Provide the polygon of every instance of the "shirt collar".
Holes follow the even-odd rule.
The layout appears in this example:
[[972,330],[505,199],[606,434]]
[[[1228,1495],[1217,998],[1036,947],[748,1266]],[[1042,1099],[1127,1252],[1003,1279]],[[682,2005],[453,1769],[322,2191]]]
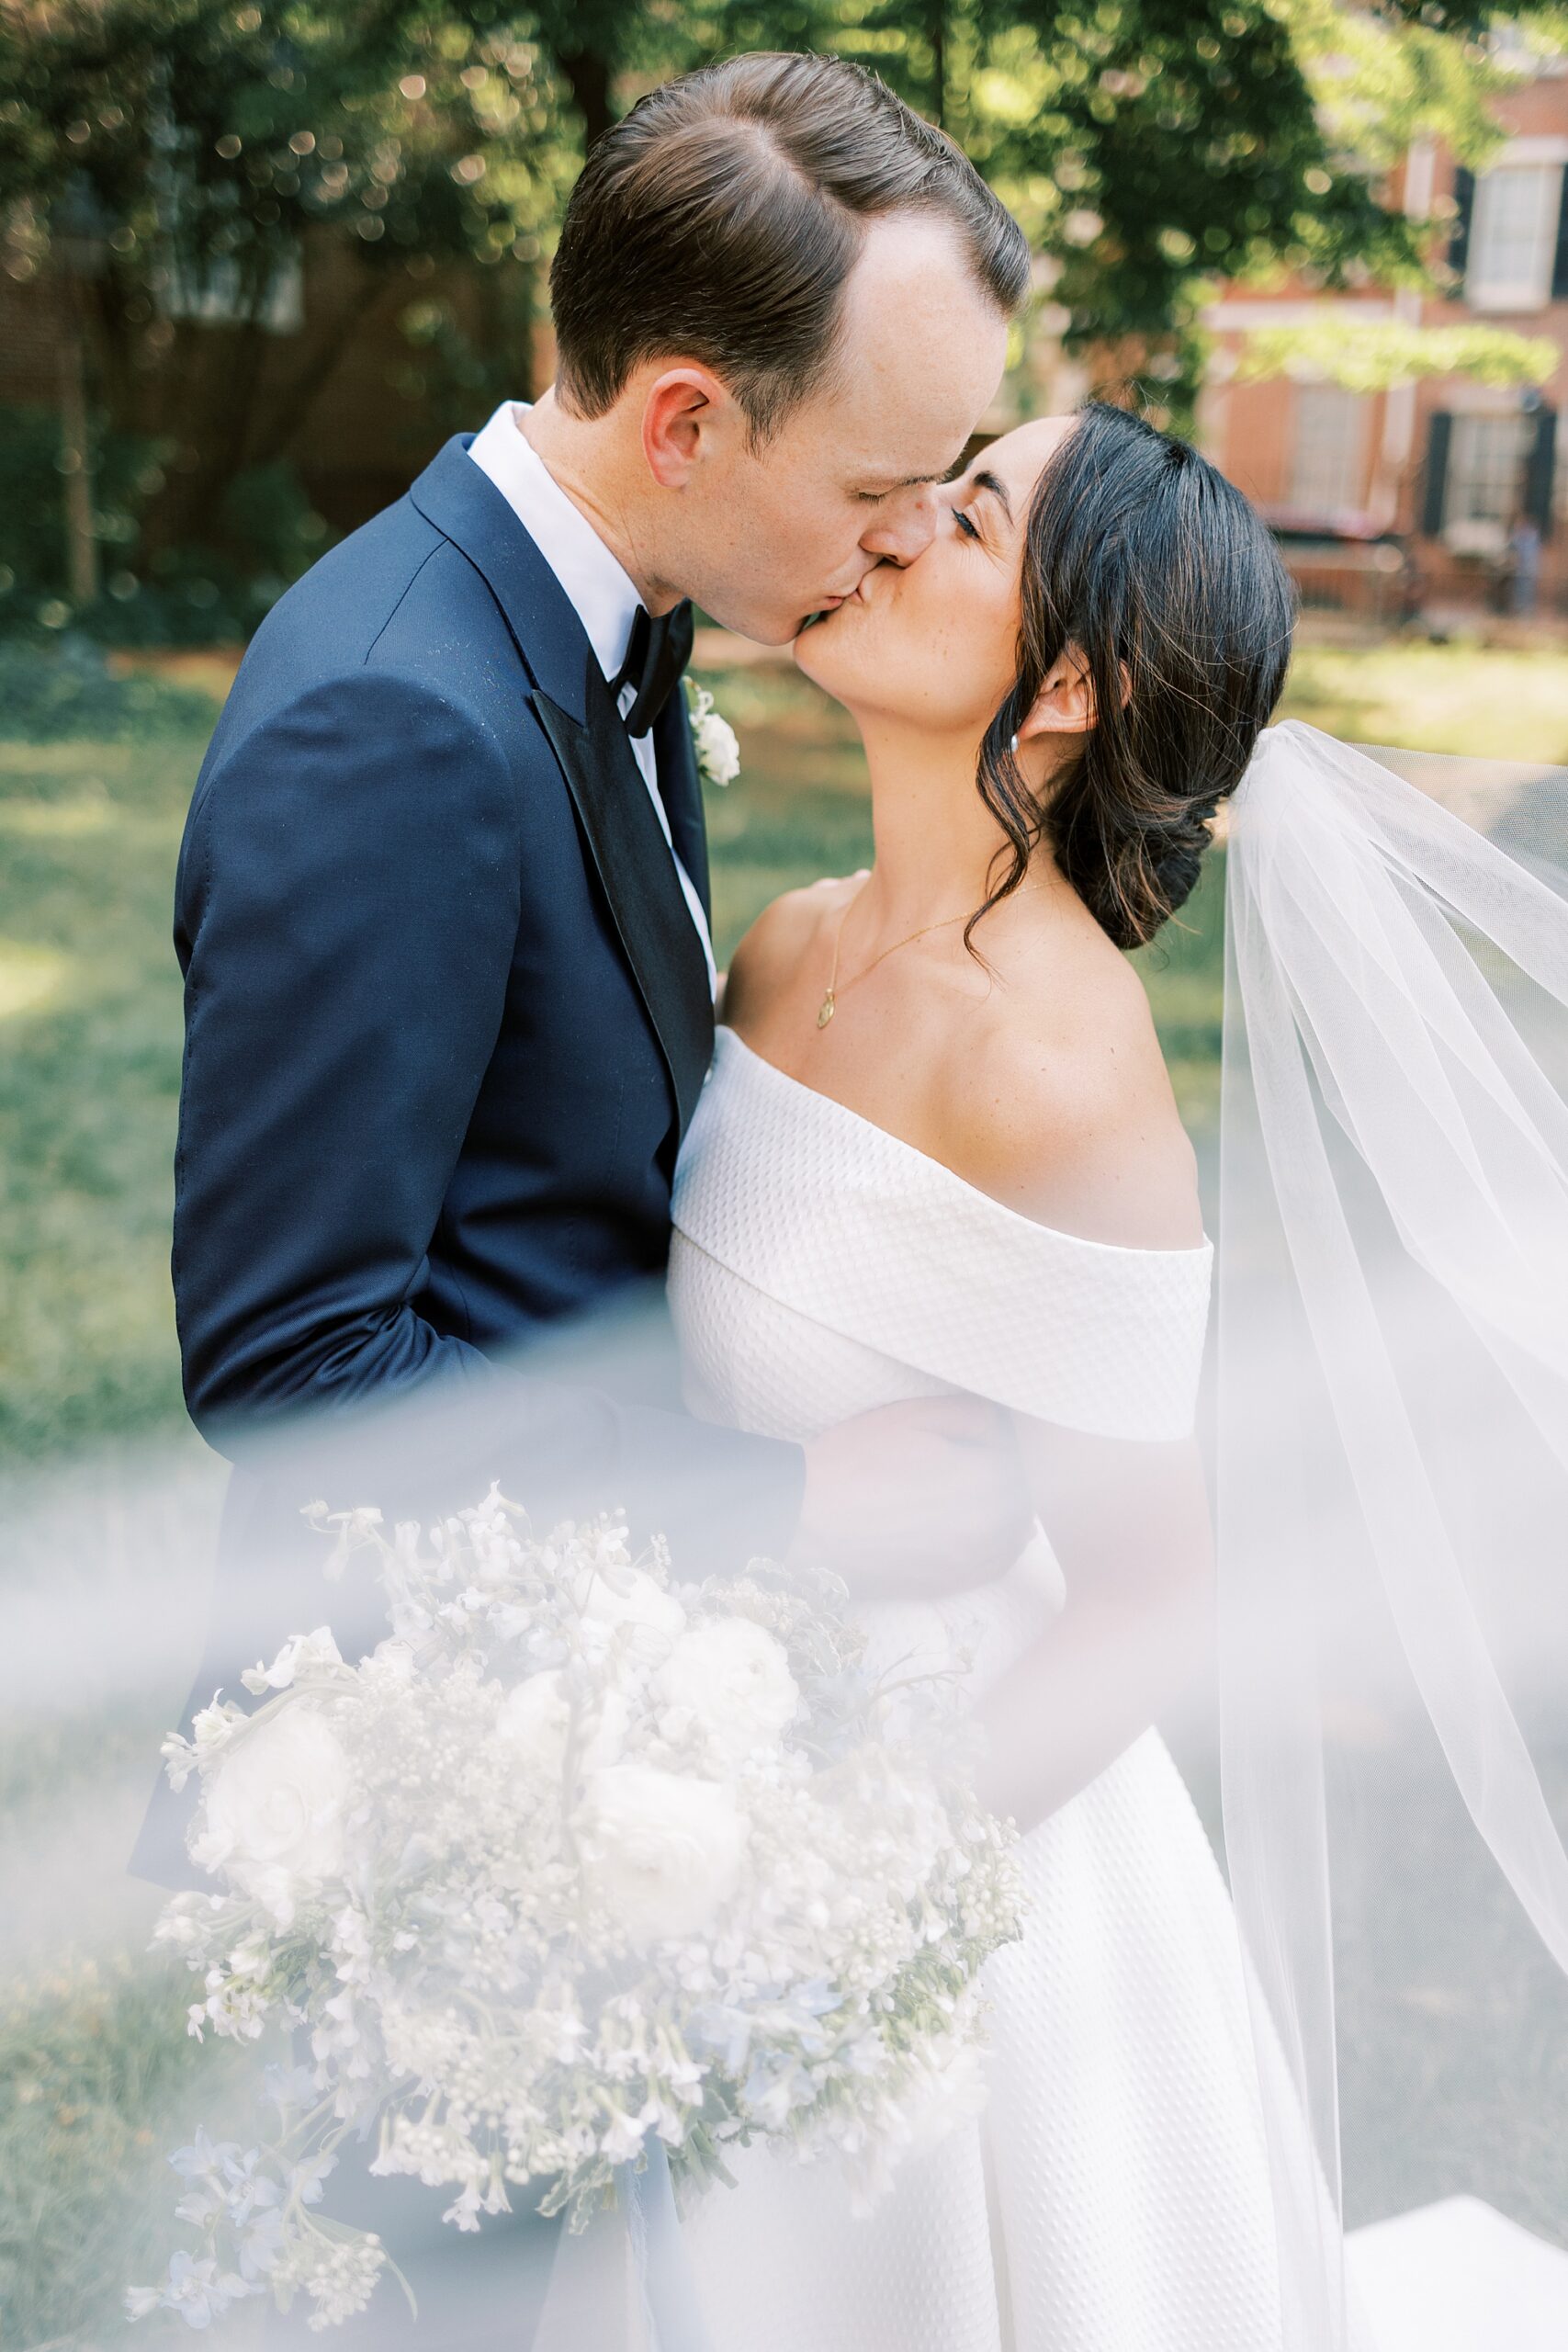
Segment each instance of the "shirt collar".
[[469,444],[468,455],[498,488],[530,535],[579,616],[604,676],[611,680],[621,669],[640,598],[633,582],[596,530],[553,477],[520,428],[530,404],[508,401],[502,403]]

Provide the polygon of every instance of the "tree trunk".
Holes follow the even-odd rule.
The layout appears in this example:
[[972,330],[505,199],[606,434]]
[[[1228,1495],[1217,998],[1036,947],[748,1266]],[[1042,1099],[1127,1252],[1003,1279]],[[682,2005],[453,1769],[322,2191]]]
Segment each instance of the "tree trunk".
[[583,123],[585,147],[590,147],[616,119],[611,98],[614,70],[609,59],[584,51],[558,54],[555,60],[568,84]]
[[67,573],[72,599],[80,607],[96,601],[99,588],[99,559],[94,512],[92,452],[87,411],[85,355],[80,300],[75,285],[68,282],[64,328],[61,345],[61,431],[67,545]]
[[304,356],[281,396],[272,402],[270,413],[255,435],[246,458],[247,464],[265,465],[282,456],[306,423],[313,402],[335,371],[346,345],[388,288],[388,281],[380,273],[363,268],[355,302],[340,306],[333,314],[332,326]]

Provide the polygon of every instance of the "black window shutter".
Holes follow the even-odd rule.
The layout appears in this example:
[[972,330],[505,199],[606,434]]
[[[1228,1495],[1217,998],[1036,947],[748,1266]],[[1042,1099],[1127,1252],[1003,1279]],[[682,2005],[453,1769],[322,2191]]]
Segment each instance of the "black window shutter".
[[1553,523],[1553,496],[1557,411],[1542,407],[1534,416],[1535,431],[1525,466],[1524,508],[1539,527],[1543,539],[1551,536]]
[[1568,167],[1563,171],[1561,189],[1558,225],[1551,288],[1552,300],[1568,300]]
[[1421,532],[1425,537],[1436,537],[1442,531],[1445,513],[1449,456],[1452,420],[1450,413],[1437,412],[1430,416],[1424,479]]
[[1475,179],[1473,173],[1461,166],[1456,171],[1453,193],[1458,210],[1448,248],[1447,260],[1462,285],[1466,270],[1474,199]]

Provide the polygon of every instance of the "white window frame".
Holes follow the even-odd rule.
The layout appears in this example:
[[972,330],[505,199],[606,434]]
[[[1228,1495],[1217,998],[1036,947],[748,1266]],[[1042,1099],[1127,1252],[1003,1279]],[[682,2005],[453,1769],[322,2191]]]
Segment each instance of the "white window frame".
[[1297,382],[1293,405],[1293,437],[1288,504],[1293,509],[1320,515],[1359,511],[1364,503],[1369,407],[1365,396],[1327,380]]
[[1568,141],[1544,138],[1511,141],[1492,168],[1475,177],[1463,296],[1469,307],[1483,311],[1526,311],[1542,309],[1550,302]]
[[1535,426],[1534,415],[1517,408],[1505,411],[1476,410],[1453,413],[1450,428],[1445,500],[1444,537],[1458,549],[1473,553],[1500,553],[1523,497]]
[[[210,257],[204,265],[173,268],[163,300],[166,316],[209,324],[245,323],[251,316],[249,306],[241,300],[242,276],[238,260],[222,255]],[[299,333],[304,324],[304,284],[302,258],[297,246],[280,255],[271,276],[255,322],[266,333],[282,335]]]

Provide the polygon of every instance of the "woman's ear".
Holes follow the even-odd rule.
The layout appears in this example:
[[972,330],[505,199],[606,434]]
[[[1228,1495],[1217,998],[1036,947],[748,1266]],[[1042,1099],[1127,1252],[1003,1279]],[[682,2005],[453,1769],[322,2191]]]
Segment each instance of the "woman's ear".
[[1088,734],[1097,726],[1099,718],[1096,692],[1087,663],[1076,647],[1068,646],[1062,651],[1043,682],[1030,711],[1017,731],[1020,744],[1040,738]]

